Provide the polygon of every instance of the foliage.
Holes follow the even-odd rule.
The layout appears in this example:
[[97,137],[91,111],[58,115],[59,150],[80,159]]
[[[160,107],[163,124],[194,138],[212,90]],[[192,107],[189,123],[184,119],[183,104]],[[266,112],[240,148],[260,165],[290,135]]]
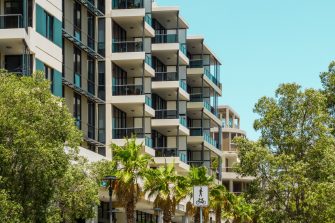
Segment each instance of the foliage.
[[136,144],[136,138],[132,137],[131,139],[127,139],[125,146],[119,146],[115,144],[112,145],[113,157],[113,162],[115,163],[110,165],[118,168],[114,175],[117,177],[116,189],[115,189],[117,198],[121,205],[125,208],[127,217],[127,223],[133,223],[135,219],[134,216],[135,210],[135,206],[138,200],[142,196],[142,191],[140,186],[138,182],[139,179],[143,179],[148,169],[149,162],[152,162],[152,157],[148,155],[142,153],[143,144]]
[[[57,222],[61,220],[55,208],[56,195],[64,193],[60,186],[68,185],[73,176],[76,180],[79,175],[70,176],[76,172],[71,168],[70,160],[81,140],[81,132],[75,127],[73,117],[63,105],[63,100],[54,96],[50,92],[50,82],[44,80],[44,74],[38,73],[30,77],[13,75],[1,69],[0,74],[0,176],[0,220],[7,222]],[[64,151],[64,146],[68,146],[68,153]],[[72,197],[84,195],[72,193]]]
[[335,160],[334,140],[331,127],[333,121],[328,112],[326,105],[327,99],[319,90],[310,89],[302,90],[298,84],[283,84],[277,89],[275,98],[262,97],[257,103],[254,110],[260,117],[254,122],[254,128],[261,131],[261,139],[257,142],[253,142],[240,138],[235,140],[240,150],[240,163],[238,170],[242,175],[255,177],[247,196],[248,201],[252,202],[256,210],[255,222],[333,222],[329,219],[335,219],[334,209],[335,205],[335,195],[329,191],[334,185],[335,168],[333,164]]
[[69,167],[62,180],[58,184],[56,193],[53,202],[55,206],[54,209],[57,210],[60,217],[63,222],[73,222],[77,219],[89,219],[95,217],[95,208],[99,203],[99,186],[96,182],[92,175],[86,160],[82,157],[81,157]]
[[175,214],[176,207],[180,200],[179,198],[180,192],[184,190],[186,185],[184,177],[178,176],[174,168],[174,164],[169,164],[171,165],[167,165],[157,168],[159,169],[150,169],[145,176],[144,192],[148,192],[148,197],[150,198],[155,196],[154,207],[161,208],[163,212],[163,223],[170,223],[173,215]]

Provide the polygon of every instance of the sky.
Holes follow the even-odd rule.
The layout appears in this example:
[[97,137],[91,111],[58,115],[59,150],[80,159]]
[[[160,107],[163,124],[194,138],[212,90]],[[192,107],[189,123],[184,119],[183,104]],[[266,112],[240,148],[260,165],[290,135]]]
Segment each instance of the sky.
[[335,21],[334,16],[335,0],[195,0],[157,0],[158,4],[164,6],[179,6],[181,15],[189,25],[188,35],[204,35],[206,44],[215,52],[223,64],[221,68],[221,79],[223,86],[223,97],[219,99],[220,104],[230,105],[241,116],[241,128],[247,132],[248,138],[255,140],[261,135],[253,130],[253,123],[257,116],[253,112],[253,108],[258,99],[265,95],[273,98],[275,89],[282,83],[298,83],[304,88],[321,88],[319,77],[320,72],[327,70],[330,62],[335,59]]

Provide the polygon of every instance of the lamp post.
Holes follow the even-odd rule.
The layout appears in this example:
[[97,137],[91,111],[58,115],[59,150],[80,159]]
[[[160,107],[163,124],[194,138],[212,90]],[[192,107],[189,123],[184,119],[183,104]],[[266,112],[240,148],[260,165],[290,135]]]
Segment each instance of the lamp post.
[[158,220],[157,218],[158,222],[159,223],[161,223],[161,213],[162,209],[158,207],[157,207],[153,209],[155,210],[153,211],[156,211],[158,215]]
[[106,181],[109,181],[109,213],[110,223],[114,223],[113,222],[112,201],[113,187],[113,183],[117,178],[114,176],[107,176],[103,179]]

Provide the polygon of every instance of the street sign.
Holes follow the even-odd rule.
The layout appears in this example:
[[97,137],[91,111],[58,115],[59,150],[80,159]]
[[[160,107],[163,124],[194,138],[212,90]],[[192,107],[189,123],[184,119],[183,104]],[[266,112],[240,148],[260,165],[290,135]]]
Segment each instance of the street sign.
[[193,189],[193,205],[196,207],[207,207],[209,205],[208,196],[208,186],[194,186]]

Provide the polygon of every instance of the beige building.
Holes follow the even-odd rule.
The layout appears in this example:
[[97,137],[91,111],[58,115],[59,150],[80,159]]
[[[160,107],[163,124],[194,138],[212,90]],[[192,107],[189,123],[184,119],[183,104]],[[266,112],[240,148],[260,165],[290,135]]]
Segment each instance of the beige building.
[[[237,135],[246,135],[239,128],[239,117],[231,108],[218,106],[218,100],[222,93],[222,85],[220,81],[220,61],[213,52],[205,43],[204,36],[187,36],[188,24],[180,15],[179,7],[161,7],[151,0],[27,0],[0,0],[0,67],[19,74],[28,75],[40,69],[51,82],[51,90],[56,96],[65,98],[65,103],[75,119],[75,125],[84,132],[84,141],[79,152],[93,162],[103,159],[112,159],[110,144],[124,145],[125,138],[135,134],[139,143],[144,143],[143,152],[155,157],[155,166],[173,162],[177,171],[180,175],[186,175],[191,166],[207,166],[208,174],[215,177],[217,183],[228,183],[230,188],[234,188],[234,182],[240,182],[235,177],[227,178],[231,165],[237,161],[236,149],[230,140]],[[154,213],[152,201],[144,197],[137,205],[136,222],[157,222],[157,217]],[[102,192],[97,218],[85,222],[108,222],[108,193]],[[174,223],[189,222],[185,216],[186,202],[181,202],[177,207]],[[116,209],[114,222],[125,222],[125,216],[122,209]],[[224,127],[221,120],[225,120]]]
[[238,153],[239,151],[236,145],[233,141],[235,137],[246,137],[246,132],[240,129],[240,117],[238,113],[233,110],[230,106],[219,106],[220,119],[222,120],[222,148],[223,154],[222,177],[222,184],[225,185],[228,190],[237,194],[244,192],[247,188],[248,184],[252,179],[251,177],[242,177],[234,171],[234,165],[239,162]]

